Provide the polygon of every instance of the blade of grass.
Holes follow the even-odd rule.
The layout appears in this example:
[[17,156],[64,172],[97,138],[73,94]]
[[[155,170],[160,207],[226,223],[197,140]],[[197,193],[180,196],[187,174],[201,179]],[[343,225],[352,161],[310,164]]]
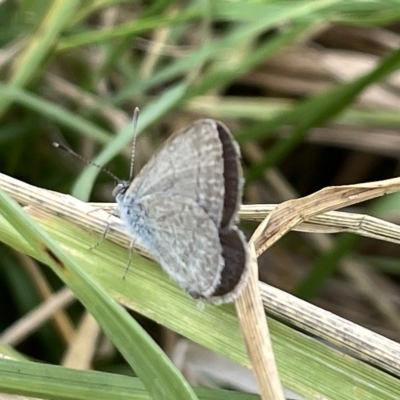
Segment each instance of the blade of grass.
[[[191,89],[188,82],[178,83],[167,90],[157,99],[143,110],[140,116],[137,132],[139,134],[145,130],[148,126],[182,103],[197,95],[210,89],[216,85],[221,86],[233,80],[238,76],[251,68],[267,56],[271,56],[289,43],[293,42],[309,25],[297,26],[285,33],[280,35],[274,40],[270,41],[256,51],[249,57],[244,57],[243,63],[232,71],[220,71],[214,72],[206,76],[202,83]],[[99,165],[104,165],[108,162],[124,148],[131,141],[132,135],[130,126],[128,126],[111,142],[110,142],[93,161]],[[87,166],[76,181],[72,192],[74,196],[83,200],[88,199],[96,177],[100,171],[97,167]]]
[[0,368],[2,379],[0,383],[0,389],[2,393],[6,393],[45,399],[70,400],[74,399],[87,400],[93,399],[100,400],[113,400],[134,398],[140,400],[147,400],[151,399],[147,391],[139,379],[120,375],[92,371],[74,370],[63,367],[30,362],[22,362],[0,359]]
[[[138,135],[146,129],[153,121],[158,119],[172,109],[183,97],[186,90],[186,83],[178,84],[169,89],[159,98],[141,112],[138,122],[137,131]],[[99,165],[104,165],[121,152],[121,149],[131,143],[133,133],[131,124],[129,124],[99,153],[93,161]],[[72,192],[75,197],[84,200],[88,200],[92,187],[97,176],[100,172],[99,168],[88,165],[82,172],[76,181]]]
[[[79,399],[84,400],[132,400],[152,400],[140,379],[105,372],[76,370],[70,369],[58,366],[29,362],[22,362],[0,359],[0,374],[2,378],[0,385],[0,392],[9,393],[36,397],[42,399],[73,400]],[[222,400],[228,398],[232,400],[256,400],[261,398],[257,395],[216,389],[195,388],[194,390],[200,399],[209,400]]]
[[87,137],[92,139],[100,143],[108,143],[112,138],[111,133],[103,129],[86,119],[80,116],[46,100],[21,88],[16,87],[12,85],[0,83],[0,88],[3,98],[8,99],[12,102],[16,102],[38,112],[55,122],[70,129],[81,133]]
[[255,124],[251,127],[241,132],[236,138],[240,143],[262,137],[265,138],[271,135],[276,130],[286,125],[292,124],[295,126],[289,138],[280,141],[268,151],[263,160],[253,167],[247,174],[247,181],[251,181],[260,177],[266,169],[276,164],[299,144],[302,142],[311,128],[326,122],[334,117],[344,110],[355,98],[359,94],[368,86],[375,82],[383,79],[400,68],[400,49],[392,53],[386,58],[372,71],[349,83],[341,85],[309,100],[304,101],[288,112],[284,112],[271,120],[264,122]]
[[[33,78],[44,61],[51,51],[64,27],[67,25],[71,16],[80,2],[76,0],[65,1],[61,0],[55,0],[49,3],[49,7],[47,13],[34,33],[30,36],[28,45],[25,48],[14,64],[13,69],[13,73],[9,81],[10,85],[16,87],[23,87]],[[0,96],[0,119],[11,104],[9,98]]]
[[[73,253],[77,261],[119,302],[140,313],[212,350],[222,354],[243,365],[249,367],[249,363],[234,308],[230,304],[219,306],[207,305],[201,312],[194,301],[184,293],[165,275],[161,269],[145,258],[134,255],[131,268],[125,280],[121,279],[126,263],[128,250],[105,240],[96,250],[88,251],[89,247],[98,240],[98,234],[94,235],[58,218],[41,214],[36,217],[47,231],[62,244],[66,251]],[[381,400],[385,399],[396,400],[400,394],[399,380],[375,368],[346,356],[269,318],[268,323],[272,335],[274,352],[277,359],[279,372],[284,386],[310,398],[323,394],[332,399],[359,399],[359,392],[365,394],[365,399]],[[37,257],[16,232],[0,220],[0,237],[2,241],[20,250]]]
[[[278,24],[286,22],[291,19],[295,20],[300,17],[306,15],[313,10],[317,10],[325,5],[319,2],[311,6],[300,3],[296,4],[292,3],[290,7],[277,10],[270,14],[266,13],[264,18],[246,23],[234,25],[223,37],[206,43],[198,49],[197,48],[185,56],[159,71],[152,74],[148,79],[136,81],[133,85],[129,85],[123,90],[119,92],[112,102],[115,105],[119,104],[136,95],[147,91],[154,87],[161,85],[173,79],[177,79],[182,74],[192,70],[193,65],[197,65],[214,60],[227,49],[235,49],[238,42],[256,40],[261,35],[274,27]],[[275,46],[272,39],[271,47],[277,51],[283,48],[293,41],[309,27],[319,23],[318,21],[303,23],[293,23],[294,27],[290,26],[287,30],[279,33],[284,37],[276,39],[281,45]],[[208,78],[218,84],[217,88],[225,84],[230,77],[226,70],[212,78]],[[252,57],[248,60],[246,56],[243,61],[246,68],[238,67],[242,74],[255,65],[254,61],[261,62],[256,57]],[[271,56],[272,50],[270,54],[266,54],[261,60],[265,60],[267,56]],[[256,52],[260,54],[265,51],[261,49]],[[217,80],[223,78],[221,85]],[[304,30],[297,31],[302,25]],[[235,74],[232,80],[238,76]],[[197,93],[202,92],[198,88]],[[208,88],[207,84],[204,89]]]
[[106,333],[115,344],[135,371],[154,399],[169,399],[173,400],[178,398],[193,399],[197,398],[192,390],[164,353],[150,338],[140,325],[129,316],[125,310],[109,297],[102,287],[87,274],[71,256],[62,251],[58,244],[45,232],[11,199],[0,189],[0,212],[18,231],[35,251],[71,289],[97,320]]

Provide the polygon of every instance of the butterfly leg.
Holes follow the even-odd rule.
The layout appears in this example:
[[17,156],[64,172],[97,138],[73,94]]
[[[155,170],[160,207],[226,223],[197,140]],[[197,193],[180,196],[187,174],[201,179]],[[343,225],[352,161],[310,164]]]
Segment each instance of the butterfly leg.
[[[118,209],[116,208],[110,210],[112,211],[108,213],[108,215],[106,227],[100,238],[100,240],[90,247],[89,250],[92,250],[98,247],[102,242],[102,241],[106,239],[106,236],[112,224],[113,223],[109,221],[112,216],[116,216],[119,217]],[[105,207],[100,207],[94,208],[91,210],[86,213],[89,214],[96,211],[102,210],[109,209],[109,206]]]
[[109,230],[111,225],[112,225],[112,222],[110,222],[110,218],[114,215],[110,213],[107,219],[107,223],[105,229],[102,234],[99,241],[98,241],[88,249],[91,250],[92,250],[98,247],[106,238],[106,236]]
[[125,281],[125,278],[129,269],[132,260],[132,256],[135,243],[135,239],[133,237],[130,242],[129,249],[129,255],[126,267],[124,273],[123,278]]

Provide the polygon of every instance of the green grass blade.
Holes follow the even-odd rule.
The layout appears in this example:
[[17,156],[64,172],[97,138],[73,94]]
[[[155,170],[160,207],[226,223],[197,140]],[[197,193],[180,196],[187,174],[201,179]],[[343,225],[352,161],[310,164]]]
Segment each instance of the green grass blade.
[[[94,371],[75,370],[63,367],[29,362],[22,362],[0,359],[0,374],[3,378],[0,382],[0,392],[5,393],[17,393],[21,395],[32,396],[45,399],[70,400],[80,399],[85,400],[152,400],[140,379],[120,375]],[[261,399],[258,395],[239,393],[217,389],[208,389],[198,388],[194,389],[200,400],[222,400],[228,398],[232,400],[254,400]]]
[[[49,3],[49,8],[47,13],[34,33],[29,38],[29,42],[22,53],[16,61],[11,79],[9,81],[10,85],[18,87],[23,87],[29,82],[42,66],[42,64],[51,51],[63,29],[67,24],[79,1],[75,0],[66,1],[60,0],[55,0]],[[0,96],[0,118],[11,104],[8,98]]]
[[[47,232],[64,246],[69,253],[73,253],[76,260],[94,280],[100,282],[106,291],[119,302],[192,340],[245,366],[250,367],[234,308],[231,304],[219,306],[207,305],[204,310],[199,310],[196,303],[174,284],[159,267],[152,262],[135,254],[126,279],[122,278],[128,255],[127,250],[106,240],[96,249],[89,252],[88,248],[98,240],[99,234],[94,235],[56,217],[40,214],[36,218]],[[400,385],[398,379],[375,368],[343,354],[269,318],[269,326],[271,331],[274,350],[279,370],[284,386],[308,398],[324,395],[332,400],[359,399],[359,393],[363,393],[363,399],[372,400],[397,400],[400,395]],[[33,256],[38,257],[14,229],[0,219],[0,240],[17,249]]]
[[102,287],[87,274],[72,257],[65,253],[53,239],[32,221],[22,209],[0,189],[0,212],[9,223],[13,225],[29,244],[37,255],[49,265],[53,270],[71,289],[97,320],[106,333],[115,344],[133,368],[154,399],[175,399],[180,398],[197,399],[190,387],[163,352],[140,326],[128,315],[126,311],[108,296]]

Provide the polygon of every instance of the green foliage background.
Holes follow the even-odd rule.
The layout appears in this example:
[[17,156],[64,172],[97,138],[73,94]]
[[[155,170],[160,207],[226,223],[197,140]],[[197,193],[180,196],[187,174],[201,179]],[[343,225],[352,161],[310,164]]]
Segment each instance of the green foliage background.
[[[294,46],[321,47],[335,36],[335,29],[351,26],[369,32],[390,32],[397,37],[400,1],[191,1],[54,1],[5,1],[0,4],[0,171],[34,185],[65,193],[71,192],[82,200],[108,201],[113,183],[92,168],[58,154],[51,145],[53,140],[64,141],[79,152],[101,164],[105,164],[121,178],[127,174],[131,135],[129,123],[135,105],[142,109],[139,122],[138,167],[171,132],[198,117],[218,118],[231,127],[243,148],[246,183],[245,202],[278,202],[262,178],[268,168],[278,168],[302,195],[336,182],[333,177],[341,176],[341,183],[355,183],[353,179],[369,180],[387,178],[398,174],[398,157],[371,148],[354,156],[347,142],[328,148],[310,143],[310,132],[328,123],[350,129],[398,129],[400,121],[396,108],[373,107],[354,103],[359,95],[397,71],[400,65],[399,47],[389,45],[380,49],[358,47],[355,34],[339,49],[377,56],[377,63],[368,72],[343,82],[337,81],[322,89],[286,92],[257,78],[257,74]],[[287,328],[271,322],[283,384],[310,399],[321,393],[332,399],[396,399],[400,389],[396,379],[352,361],[338,361],[339,355],[304,337],[300,339]],[[197,309],[171,283],[167,283],[162,301],[150,295],[148,301],[158,305],[153,309],[131,298],[134,309],[148,316],[157,309],[152,318],[190,338],[245,365],[244,345],[238,343],[238,350],[224,348],[224,342],[241,343],[232,306],[207,309],[200,318]],[[148,398],[139,381],[118,376],[72,375],[63,369],[43,370],[30,363],[18,381],[18,365],[1,363],[2,375],[15,385],[1,387],[3,391],[54,398],[89,398],[91,392],[103,382],[113,391],[99,390],[96,398],[128,398],[134,392],[138,398]],[[0,248],[0,331],[41,302],[34,286],[9,246],[2,244]],[[317,254],[310,258],[311,268],[291,286],[292,291],[303,298],[328,300],[335,304],[334,296],[324,297],[323,289],[334,274],[340,258],[356,252],[356,240],[342,235],[338,240],[335,254]],[[64,346],[47,325],[18,350],[40,360],[58,364]],[[398,277],[397,250],[391,250],[388,258],[366,260],[382,274]],[[369,212],[378,215],[388,212],[396,213],[397,199],[394,195],[390,203],[384,200],[374,203]],[[59,242],[75,228],[54,220],[47,228]],[[398,340],[399,333],[370,315],[364,321],[367,326],[378,328]],[[149,290],[155,291],[164,278],[160,271],[150,271]],[[18,239],[3,240],[49,264]],[[201,398],[225,398],[222,391],[197,392]],[[355,177],[352,169],[357,163],[375,165]],[[81,252],[91,239],[78,232],[82,244],[68,243]],[[264,151],[257,160],[245,149],[255,144]],[[32,235],[34,231],[15,216],[21,233]],[[11,221],[12,207],[3,199],[2,214]],[[44,269],[55,290],[62,285],[54,274]],[[189,311],[191,325],[182,326],[181,310]],[[224,323],[216,338],[210,333],[219,319]],[[362,376],[363,397],[358,397],[357,374]],[[83,392],[74,392],[69,389],[78,378]],[[296,74],[296,60],[292,58],[292,75],[300,81],[305,77]],[[296,250],[295,242],[284,243],[283,252]],[[82,308],[76,306],[71,311],[72,318],[78,320]],[[89,273],[95,274],[95,264],[84,258]],[[304,82],[317,83],[321,77],[316,73]],[[118,279],[109,282],[110,287],[98,277],[109,293]],[[44,378],[50,374],[56,383],[54,387]],[[107,244],[102,251],[119,251]],[[3,225],[2,234],[14,235]],[[251,399],[252,395],[238,394],[238,398]],[[376,257],[382,257],[382,250],[376,250]],[[338,375],[328,375],[335,370],[341,371]],[[167,310],[166,299],[173,305]],[[361,315],[364,308],[354,308]],[[158,41],[164,44],[157,50]]]

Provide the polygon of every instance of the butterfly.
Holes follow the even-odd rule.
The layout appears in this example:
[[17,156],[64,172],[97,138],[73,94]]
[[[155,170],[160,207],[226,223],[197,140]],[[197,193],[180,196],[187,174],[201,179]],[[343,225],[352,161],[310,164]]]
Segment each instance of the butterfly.
[[236,226],[237,214],[241,201],[243,180],[240,162],[240,150],[228,129],[220,122],[210,119],[203,119],[195,122],[171,136],[153,156],[132,181],[122,181],[118,183],[113,192],[118,205],[118,213],[134,242],[147,250],[173,280],[194,299],[204,299],[217,303],[233,301],[238,295],[246,282],[249,266],[249,253],[243,233]]

